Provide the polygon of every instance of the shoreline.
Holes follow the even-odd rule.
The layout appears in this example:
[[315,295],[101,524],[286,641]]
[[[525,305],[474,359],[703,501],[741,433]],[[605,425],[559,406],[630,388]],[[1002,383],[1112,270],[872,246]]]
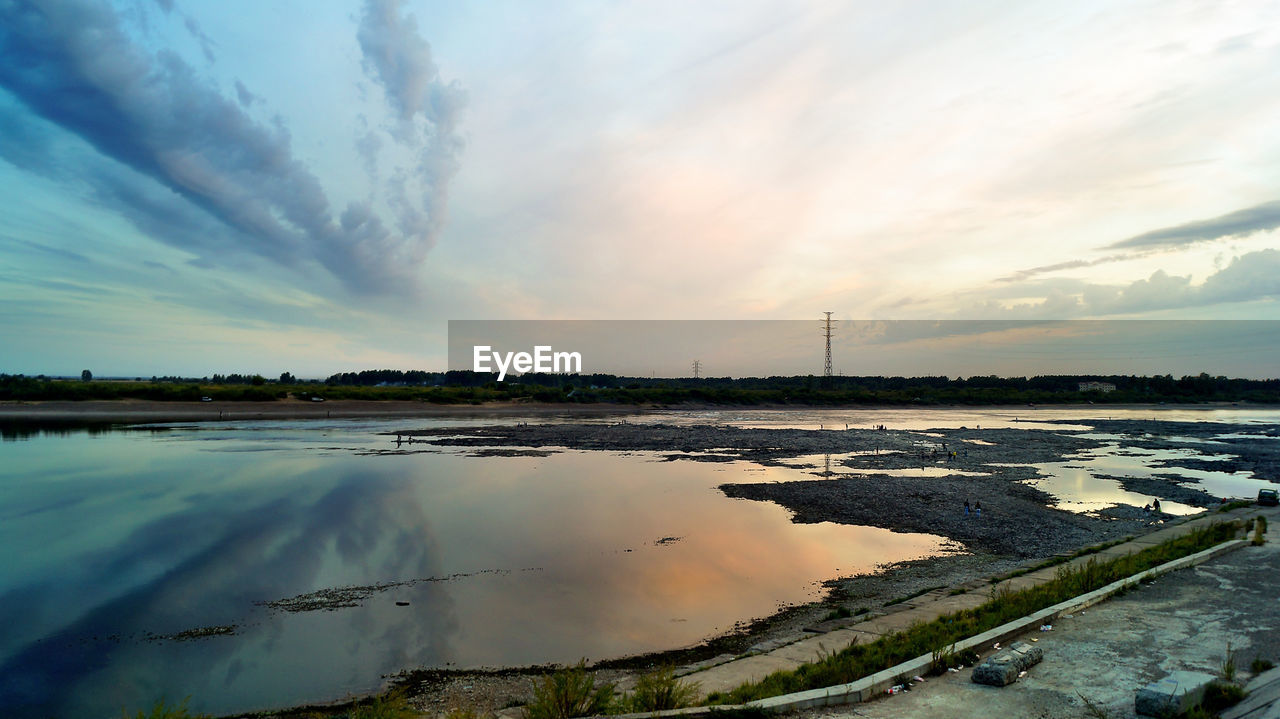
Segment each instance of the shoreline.
[[[914,430],[844,430],[743,429],[705,425],[615,424],[569,423],[411,430],[403,433],[421,444],[484,452],[496,447],[536,447],[540,451],[660,451],[670,461],[745,461],[767,466],[788,466],[784,460],[795,456],[856,451],[853,457],[831,466],[842,471],[838,480],[814,465],[800,469],[816,477],[759,484],[728,484],[720,487],[727,495],[774,502],[791,512],[793,521],[867,524],[899,531],[929,531],[957,544],[959,551],[881,567],[873,574],[836,577],[824,582],[825,596],[812,602],[784,607],[772,615],[740,621],[735,629],[684,648],[596,661],[587,666],[598,681],[630,683],[638,673],[665,665],[682,672],[778,645],[849,620],[829,618],[837,609],[860,620],[907,609],[911,597],[932,591],[985,591],[991,577],[1008,574],[1078,550],[1152,532],[1182,518],[1145,515],[1140,508],[1125,505],[1097,514],[1075,514],[1056,508],[1051,496],[1022,483],[1036,473],[1031,467],[989,467],[989,476],[901,477],[881,474],[868,483],[846,475],[847,471],[899,470],[918,465],[919,440],[967,448],[963,456],[950,461],[931,454],[927,462],[969,471],[1016,456],[1020,462],[1054,461],[1102,442],[1043,429],[933,430],[928,436]],[[390,677],[390,689],[405,691],[419,711],[438,713],[465,706],[483,715],[518,716],[516,709],[506,708],[532,695],[535,679],[549,671],[547,664],[470,669],[407,669]],[[1168,433],[1201,435],[1237,429],[1240,425],[1144,420],[1098,420],[1104,431],[1129,435],[1126,445],[1156,448],[1186,447],[1164,439]],[[1230,466],[1265,473],[1280,457],[1274,439],[1237,439],[1218,452],[1243,453]],[[980,496],[986,512],[980,525],[957,510],[967,497]],[[1165,495],[1187,490],[1175,481],[1152,479],[1146,488]],[[1214,512],[1218,499],[1202,492],[1203,511]],[[856,450],[873,446],[897,451],[857,456]],[[297,708],[271,714],[283,717],[299,716]]]
[[175,421],[224,421],[258,419],[319,419],[537,416],[560,415],[575,416],[633,415],[658,411],[695,412],[715,410],[738,411],[882,411],[905,410],[925,412],[1006,410],[1030,413],[1041,410],[1098,412],[1108,409],[1124,411],[1206,411],[1226,409],[1257,410],[1280,409],[1280,405],[1228,402],[1193,404],[1076,404],[922,405],[734,405],[703,403],[685,403],[677,405],[626,405],[607,403],[486,402],[479,404],[435,404],[414,400],[356,400],[342,399],[313,402],[303,400],[186,402],[126,399],[122,400],[0,400],[0,422],[118,423],[122,424]]
[[[788,641],[824,626],[833,610],[841,610],[863,619],[905,609],[909,597],[946,587],[985,592],[989,579],[1071,551],[1160,528],[1134,506],[1085,517],[1056,509],[1051,496],[1022,483],[1036,474],[1032,468],[1000,464],[1055,461],[1103,442],[1054,429],[989,429],[879,430],[752,429],[706,424],[685,425],[590,422],[591,417],[706,410],[804,412],[873,410],[877,407],[745,406],[632,407],[553,404],[428,405],[418,402],[338,400],[323,402],[207,403],[126,400],[74,402],[0,402],[0,424],[108,424],[210,420],[210,411],[249,408],[223,420],[452,417],[477,419],[477,427],[396,431],[417,440],[407,449],[376,450],[388,454],[449,447],[477,454],[498,447],[564,451],[658,451],[669,461],[749,462],[765,466],[786,466],[814,476],[761,484],[726,484],[720,488],[727,496],[776,503],[791,512],[793,521],[879,526],[898,531],[927,531],[956,543],[959,551],[878,568],[877,573],[831,578],[820,600],[781,608],[771,615],[738,621],[730,631],[685,647],[595,661],[589,667],[599,681],[633,682],[635,674],[663,665],[689,668]],[[407,668],[390,676],[377,695],[401,688],[420,711],[435,713],[466,706],[482,715],[517,716],[514,703],[531,697],[535,680],[549,670],[549,664],[469,669]],[[1124,445],[1157,449],[1186,448],[1168,436],[1205,436],[1244,428],[1244,424],[1142,419],[1087,420],[1101,432],[1125,435]],[[1260,477],[1280,477],[1280,441],[1236,438],[1204,454],[1239,454],[1222,468],[1253,471]],[[1109,410],[1218,410],[1231,405],[1133,405],[967,406],[887,408],[944,412],[1006,410],[1021,414],[1043,409],[1105,413]],[[227,715],[231,717],[306,717],[336,715],[352,703],[345,701]],[[515,416],[557,418],[580,416],[585,422],[483,424],[488,419]],[[956,510],[966,499],[977,496],[985,509],[981,530]],[[924,464],[971,473],[953,476],[894,476]],[[822,468],[822,462],[797,466],[794,457],[851,454]],[[1178,482],[1152,477],[1142,493],[1173,491]],[[1250,433],[1276,436],[1280,424],[1251,425]],[[946,446],[965,450],[953,459],[944,459]],[[1270,406],[1246,405],[1240,409],[1266,409]],[[857,473],[875,478],[860,482]],[[1071,422],[1058,416],[1045,421]]]

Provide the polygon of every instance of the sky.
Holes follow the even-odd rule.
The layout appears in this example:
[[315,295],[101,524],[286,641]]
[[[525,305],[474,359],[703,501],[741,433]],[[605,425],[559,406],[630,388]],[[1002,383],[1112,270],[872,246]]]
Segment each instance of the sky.
[[[0,372],[136,376],[246,372],[314,377],[367,368],[444,369],[449,320],[808,320],[830,310],[837,320],[1280,320],[1280,2],[1110,1],[730,2],[537,2],[65,0],[0,0]],[[1279,363],[1262,359],[1241,374],[1276,377]]]

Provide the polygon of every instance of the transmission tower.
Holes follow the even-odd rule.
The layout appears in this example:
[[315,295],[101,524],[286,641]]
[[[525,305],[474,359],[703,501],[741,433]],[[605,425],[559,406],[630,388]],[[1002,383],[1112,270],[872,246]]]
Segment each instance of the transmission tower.
[[696,379],[700,379],[701,361],[695,359],[692,364],[693,377]]
[[825,342],[825,360],[823,377],[826,384],[830,384],[832,375],[832,361],[831,348],[832,326],[831,312],[825,312],[824,330]]

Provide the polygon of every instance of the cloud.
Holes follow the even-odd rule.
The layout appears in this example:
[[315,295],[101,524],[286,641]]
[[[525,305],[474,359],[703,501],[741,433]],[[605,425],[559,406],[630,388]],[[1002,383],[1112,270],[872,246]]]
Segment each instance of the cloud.
[[1155,271],[1148,277],[1123,286],[1083,284],[1075,288],[1050,288],[1043,300],[1023,302],[1009,307],[993,300],[976,308],[982,315],[1015,318],[1044,318],[1101,317],[1215,305],[1225,303],[1246,302],[1280,297],[1280,250],[1266,249],[1247,253],[1236,258],[1226,267],[1211,275],[1201,285],[1193,285],[1190,276],[1171,275],[1162,270]]
[[998,278],[996,282],[1011,282],[1022,281],[1038,275],[1054,272],[1059,270],[1091,267],[1103,264],[1123,261],[1143,256],[1145,252],[1115,254],[1091,260],[1074,260],[1043,266],[1016,271],[1008,276]]
[[1270,230],[1280,227],[1280,201],[1255,206],[1210,219],[1192,222],[1148,232],[1106,246],[1102,249],[1141,248],[1136,251],[1118,253],[1088,260],[1074,260],[1016,271],[1009,275],[999,278],[997,282],[1016,282],[1059,270],[1083,268],[1135,259],[1169,248],[1210,241],[1226,237],[1247,235]]
[[247,89],[247,88],[238,78],[234,83],[234,87],[236,91],[238,101],[243,107],[248,108],[261,99]]
[[[391,231],[369,203],[354,203],[334,217],[320,182],[292,152],[287,128],[258,123],[171,51],[150,52],[131,42],[112,7],[84,0],[50,4],[0,2],[0,85],[36,114],[87,142],[100,153],[165,188],[144,192],[131,173],[97,171],[86,177],[99,197],[120,202],[130,220],[160,241],[214,257],[219,253],[250,253],[301,271],[317,262],[355,294],[385,294],[409,289],[444,220],[445,184],[457,165],[456,123],[460,88],[429,89],[415,106],[408,90],[397,95],[396,104],[426,118],[429,126],[418,140],[424,165],[411,173],[426,180],[413,198],[393,198],[396,232]],[[388,46],[388,58],[398,58],[403,32]],[[362,37],[376,37],[379,27],[362,27]],[[193,219],[192,214],[212,217],[213,223]],[[216,225],[222,231],[206,234],[207,224]]]
[[[397,227],[401,233],[424,238],[428,245],[433,244],[445,219],[449,183],[459,168],[459,158],[465,143],[458,130],[459,119],[467,100],[465,91],[457,81],[446,83],[441,79],[429,45],[419,33],[415,16],[401,14],[401,0],[367,0],[357,33],[366,73],[381,86],[398,121],[390,132],[399,145],[411,152],[414,162],[408,167],[399,168],[387,182],[388,202],[397,217]],[[371,176],[376,173],[378,152],[381,147],[375,136],[367,135],[358,142],[358,149]]]
[[1247,235],[1280,227],[1280,201],[1275,201],[1240,210],[1217,217],[1147,232],[1107,246],[1108,249],[1156,246],[1180,246],[1232,236]]

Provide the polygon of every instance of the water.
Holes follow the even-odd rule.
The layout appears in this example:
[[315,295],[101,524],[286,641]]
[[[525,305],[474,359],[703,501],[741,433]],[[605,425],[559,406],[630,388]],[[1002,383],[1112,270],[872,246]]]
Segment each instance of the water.
[[[1119,442],[1111,442],[1099,447],[1066,457],[1060,462],[1032,464],[1044,478],[1028,483],[1056,496],[1059,508],[1077,512],[1096,511],[1118,504],[1144,506],[1157,497],[1124,489],[1118,481],[1107,477],[1158,478],[1181,478],[1175,481],[1203,490],[1211,495],[1231,499],[1256,498],[1258,489],[1276,487],[1270,480],[1255,477],[1249,472],[1232,472],[1187,468],[1165,464],[1179,459],[1216,460],[1223,461],[1230,458],[1225,455],[1202,455],[1193,449],[1161,450],[1124,446]],[[1167,514],[1184,515],[1200,512],[1201,508],[1163,499],[1160,508]]]
[[[0,611],[7,628],[0,636],[0,704],[6,717],[96,717],[190,695],[192,710],[218,713],[330,700],[378,688],[385,674],[412,667],[474,667],[599,659],[687,646],[743,621],[822,594],[821,580],[871,570],[879,563],[928,556],[943,550],[940,537],[831,524],[795,525],[777,505],[725,498],[717,484],[807,476],[797,470],[733,463],[662,462],[649,453],[558,452],[548,457],[476,458],[454,451],[378,456],[359,452],[390,445],[379,433],[405,423],[358,422],[266,422],[107,433],[40,434],[0,445],[0,545],[9,559],[0,568]],[[329,587],[407,582],[367,596],[360,606],[290,614],[260,605]],[[179,641],[179,633],[209,627],[234,627],[234,633]]]
[[[398,429],[508,423],[532,418],[240,422],[122,431],[8,432],[0,449],[0,570],[0,714],[7,717],[100,717],[190,695],[194,711],[223,713],[332,700],[377,689],[387,674],[414,667],[474,667],[601,659],[691,645],[744,621],[820,595],[822,580],[872,570],[876,564],[934,555],[946,549],[940,537],[830,524],[793,525],[784,509],[769,503],[726,499],[719,483],[808,480],[828,462],[825,455],[800,456],[787,466],[659,460],[659,454],[558,451],[546,457],[473,457],[458,449],[371,454],[395,446],[381,433]],[[1089,418],[1208,420],[1248,425],[1280,421],[1280,412],[1249,410],[1017,410],[849,410],[658,412],[628,417],[628,421],[826,429],[884,424],[895,430],[972,426],[1087,430]],[[1235,474],[1158,466],[1172,457],[1200,457],[1197,442],[1183,450],[1137,451],[1111,435],[1093,435],[1113,442],[1102,448],[1041,466],[1041,485],[1068,509],[1083,511],[1151,499],[1093,475],[1142,476],[1173,474],[1200,481],[1210,493],[1252,497],[1261,479]],[[290,614],[261,604],[329,588],[387,584],[350,607]],[[905,475],[950,473],[932,466],[894,471]],[[182,640],[183,631],[233,631]],[[1034,420],[1073,419],[1066,427]],[[1164,501],[1165,511],[1193,511]]]
[[959,409],[955,408],[884,408],[772,410],[749,409],[688,411],[680,410],[652,412],[627,421],[660,422],[670,424],[723,424],[749,428],[830,430],[849,428],[868,429],[882,424],[893,430],[919,430],[968,427],[1065,430],[1085,430],[1089,419],[1146,420],[1197,422],[1221,422],[1241,425],[1270,424],[1280,421],[1280,412],[1274,409],[1259,409],[1251,407],[1224,407],[1213,409],[1174,407],[1154,407],[1132,408],[1095,406],[1066,408],[1041,406]]

